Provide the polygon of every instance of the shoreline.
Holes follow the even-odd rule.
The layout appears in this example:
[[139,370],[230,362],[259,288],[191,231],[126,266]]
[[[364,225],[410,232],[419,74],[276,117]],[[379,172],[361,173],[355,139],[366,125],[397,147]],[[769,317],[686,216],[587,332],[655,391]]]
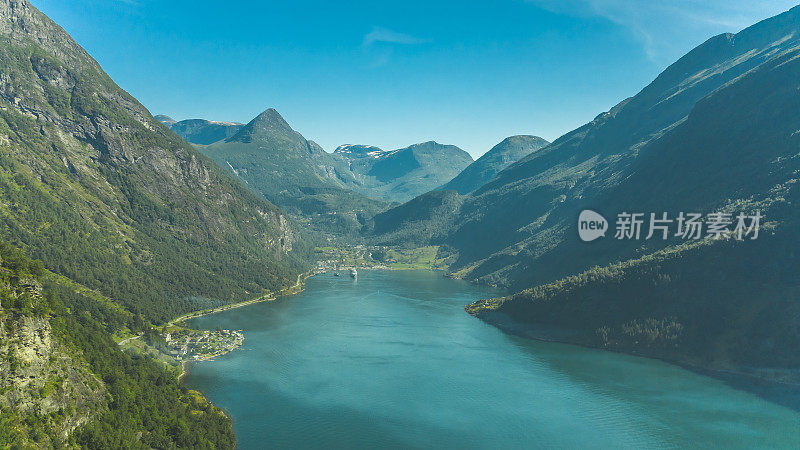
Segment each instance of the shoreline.
[[295,285],[285,288],[277,292],[271,292],[249,300],[229,304],[206,310],[202,310],[189,313],[167,322],[166,326],[174,326],[182,322],[195,318],[214,314],[263,302],[273,301],[280,297],[299,293],[304,290],[303,285],[308,278],[323,272],[315,271],[311,271],[298,275],[298,279]]
[[[215,314],[226,311],[264,302],[273,301],[280,297],[297,294],[304,291],[304,282],[309,278],[324,272],[316,270],[298,274],[297,282],[292,286],[283,289],[277,292],[268,293],[256,298],[226,305],[208,310],[203,310],[189,313],[172,320],[165,325],[167,326],[173,326],[191,319]],[[182,383],[184,378],[189,374],[188,366],[190,362],[197,361],[206,361],[230,353],[231,349],[199,359],[189,360],[184,360],[180,362],[181,369],[178,378],[179,383]]]
[[[553,334],[545,332],[537,334],[535,330],[510,323],[504,324],[497,320],[491,320],[487,317],[473,316],[473,317],[506,333],[526,339],[577,346],[590,349],[610,352],[661,361],[699,375],[714,379],[733,389],[753,395],[762,400],[800,413],[800,384],[791,383],[768,379],[755,374],[730,370],[707,368],[658,356],[598,347],[582,344],[570,339],[570,330],[550,330]],[[304,281],[313,276],[331,272],[330,270],[315,270],[299,275],[296,284],[275,294],[268,294],[255,299],[195,314],[190,314],[177,319],[173,323],[225,311],[266,301],[272,301],[283,295],[293,295],[304,291]],[[181,371],[177,379],[181,385],[191,389],[184,381],[190,373],[190,364],[193,360],[181,361]],[[359,270],[392,271],[405,269],[394,269],[386,267],[358,267]],[[440,269],[420,269],[440,274],[442,277],[449,278],[447,272]],[[228,411],[216,405],[227,416],[233,420]],[[215,357],[213,356],[195,361],[206,361]],[[472,284],[480,284],[466,279]],[[205,397],[205,393],[198,391]],[[213,405],[210,399],[205,398]],[[220,356],[229,352],[214,356]]]
[[[553,327],[548,330],[547,325],[542,325],[538,333],[527,325],[518,323],[503,313],[472,316],[500,330],[505,333],[525,339],[537,341],[579,346],[584,348],[627,355],[659,361],[682,368],[697,374],[718,380],[734,389],[750,393],[775,404],[800,412],[800,383],[768,378],[752,373],[733,368],[725,369],[705,367],[685,361],[617,349],[603,348],[580,342],[569,337],[576,334],[569,330]],[[795,372],[800,376],[800,371]]]
[[[256,298],[219,307],[208,310],[203,310],[189,313],[172,320],[165,325],[169,326],[175,326],[180,323],[194,318],[206,316],[259,303],[273,301],[282,296],[294,295],[304,291],[304,283],[307,279],[317,275],[333,271],[333,269],[314,269],[314,270],[300,274],[297,281],[293,286],[285,288],[277,293],[268,293]],[[207,361],[216,357],[224,355],[231,352],[229,350],[199,359],[181,361],[181,370],[178,376],[178,381],[181,383],[189,372],[188,367],[189,363],[200,361]],[[361,270],[427,270],[433,272],[441,271],[441,269],[419,269],[393,268],[386,266],[371,266],[367,267],[357,267]],[[128,339],[134,339],[140,336],[136,336]]]
[[[488,317],[472,316],[508,334],[532,340],[573,345],[598,350],[657,360],[679,367],[701,375],[716,379],[735,389],[751,393],[763,399],[800,412],[800,384],[762,377],[757,374],[733,369],[717,369],[705,367],[674,359],[615,349],[602,348],[582,343],[571,339],[569,330],[561,330],[552,334],[545,332],[537,333],[521,324],[514,323],[512,319],[498,320]],[[298,275],[297,283],[276,293],[269,293],[257,298],[212,309],[187,314],[171,321],[169,326],[194,318],[209,315],[263,302],[273,301],[282,296],[298,294],[304,290],[304,281],[313,276],[332,271],[319,269]],[[190,360],[181,361],[181,371],[178,378],[181,383],[189,372],[188,367]],[[360,270],[410,270],[406,268],[393,268],[386,266],[372,266],[370,267],[359,267]],[[456,277],[450,277],[445,270],[431,268],[419,269],[434,272],[442,272],[442,277],[461,279]],[[205,361],[230,352],[226,351],[195,361]],[[471,280],[467,280],[471,283],[481,285]]]
[[181,371],[179,375],[178,376],[178,382],[181,383],[183,382],[183,378],[188,374],[188,370],[187,367],[189,362],[188,360],[184,361],[181,361],[180,368],[181,366]]

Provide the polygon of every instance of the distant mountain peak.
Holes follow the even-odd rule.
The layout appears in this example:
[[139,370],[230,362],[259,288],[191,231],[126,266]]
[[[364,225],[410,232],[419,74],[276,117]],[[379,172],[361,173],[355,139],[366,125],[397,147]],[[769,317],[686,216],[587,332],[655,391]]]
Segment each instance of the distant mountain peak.
[[333,151],[334,155],[347,161],[349,169],[361,183],[361,191],[373,196],[393,201],[406,201],[430,190],[453,178],[473,161],[469,154],[456,146],[440,144],[432,140],[393,150],[384,150],[376,146],[359,144],[342,144]]
[[293,134],[297,134],[278,112],[273,108],[269,108],[257,116],[246,125],[236,134],[227,140],[229,142],[251,142],[255,140],[273,138],[277,136]]
[[370,145],[350,144],[346,144],[338,146],[334,151],[334,153],[344,156],[354,158],[368,157],[379,158],[387,152],[378,147]]
[[169,116],[161,114],[160,114],[153,117],[157,120],[168,127],[177,122],[177,121]]
[[264,111],[254,118],[251,122],[279,122],[288,125],[281,115],[277,111],[277,110],[273,108],[269,108]]
[[424,142],[413,144],[405,148],[411,149],[424,148],[434,148],[447,147],[449,146],[445,144],[441,144],[433,140],[429,140]]
[[457,176],[439,189],[455,190],[462,194],[466,194],[475,190],[487,183],[498,173],[510,165],[532,153],[546,146],[550,142],[538,136],[526,135],[516,135],[505,138],[468,167]]
[[433,140],[423,142],[414,144],[404,148],[405,149],[437,149],[454,148],[458,148],[457,146],[449,144],[442,144],[438,142]]
[[214,121],[203,119],[187,119],[175,122],[171,117],[164,115],[159,115],[154,117],[188,142],[195,144],[208,145],[218,141],[226,139],[236,134],[245,125],[237,122]]
[[205,120],[207,123],[215,125],[232,126],[244,126],[245,124],[239,122],[225,121],[219,121],[200,119],[201,120]]
[[269,108],[261,113],[248,123],[245,128],[253,127],[257,128],[262,127],[274,127],[291,129],[290,125],[285,120],[274,108]]
[[497,146],[514,142],[533,140],[531,141],[547,141],[539,136],[531,135],[514,135],[506,138],[501,141]]

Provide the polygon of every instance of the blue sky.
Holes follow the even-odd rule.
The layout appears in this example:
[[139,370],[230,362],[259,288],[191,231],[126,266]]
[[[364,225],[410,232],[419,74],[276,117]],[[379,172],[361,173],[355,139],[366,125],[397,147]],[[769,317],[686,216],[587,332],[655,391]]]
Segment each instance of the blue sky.
[[714,34],[737,30],[793,7],[793,1],[717,1],[679,0],[656,2],[625,0],[366,1],[362,2],[284,1],[225,2],[197,0],[32,0],[33,4],[59,23],[103,66],[107,73],[155,114],[164,113],[177,119],[200,118],[246,122],[266,108],[275,107],[295,129],[330,151],[344,143],[369,144],[391,149],[429,140],[458,145],[476,157],[510,134],[535,134],[551,140],[583,124],[645,86],[670,63]]

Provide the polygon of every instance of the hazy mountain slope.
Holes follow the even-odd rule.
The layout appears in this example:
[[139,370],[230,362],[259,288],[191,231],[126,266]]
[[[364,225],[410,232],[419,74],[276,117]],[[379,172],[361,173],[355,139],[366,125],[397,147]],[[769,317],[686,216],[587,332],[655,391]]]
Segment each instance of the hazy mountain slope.
[[334,154],[346,162],[360,184],[359,191],[391,201],[407,201],[419,195],[434,189],[456,176],[473,161],[468,153],[455,146],[441,144],[430,141],[391,151],[383,151],[376,147],[347,145],[338,147]]
[[[627,351],[710,368],[748,373],[765,378],[798,383],[800,328],[800,242],[797,238],[800,225],[797,209],[800,190],[800,45],[795,34],[770,47],[770,58],[697,101],[688,116],[668,132],[642,146],[620,180],[589,198],[565,198],[578,210],[588,206],[613,218],[618,211],[667,212],[674,218],[679,211],[750,213],[760,211],[763,216],[759,239],[702,241],[679,245],[680,239],[626,242],[607,238],[590,244],[578,241],[574,217],[555,216],[551,227],[561,227],[560,243],[523,262],[517,257],[513,275],[522,280],[526,271],[534,274],[531,279],[558,278],[557,269],[563,276],[589,269],[579,274],[541,285],[506,298],[480,301],[468,307],[469,312],[523,334]],[[787,31],[782,26],[790,16],[800,28],[798,8],[742,32],[744,42],[753,42],[748,32],[772,39]],[[503,252],[490,259],[514,261],[512,252]],[[595,262],[606,267],[588,268]]]
[[549,144],[549,142],[537,136],[519,135],[506,138],[483,155],[477,160],[471,164],[453,179],[441,187],[442,190],[455,190],[462,195],[474,191],[488,182],[499,172],[515,162]]
[[367,197],[351,190],[359,184],[344,162],[333,157],[312,141],[308,141],[299,133],[292,129],[275,109],[268,109],[242,128],[233,137],[199,149],[205,154],[240,178],[254,191],[293,214],[300,220],[308,219],[313,227],[322,232],[352,233],[360,229],[366,219],[388,206],[385,202]]
[[240,299],[292,284],[304,264],[288,253],[295,238],[287,221],[277,208],[254,195],[154,119],[145,108],[113,82],[96,63],[68,34],[25,1],[1,0],[0,5],[0,207],[0,236],[23,248],[51,269],[103,292],[156,322],[200,306],[201,298]]
[[[780,91],[792,93],[792,81],[780,78],[783,70],[793,70],[789,62],[798,43],[798,7],[784,14],[757,24],[735,35],[727,34],[710,39],[673,64],[637,95],[620,103],[608,112],[500,172],[492,181],[467,196],[450,222],[454,225],[431,240],[456,248],[460,259],[451,267],[464,277],[521,289],[584,270],[594,265],[641,255],[640,243],[614,243],[607,241],[589,247],[579,245],[574,228],[579,211],[588,207],[612,215],[632,207],[649,212],[648,207],[713,208],[731,198],[737,198],[764,188],[765,182],[758,185],[747,183],[744,190],[734,177],[750,167],[745,161],[761,152],[756,178],[772,171],[764,162],[777,153],[756,140],[718,142],[718,149],[699,144],[686,153],[679,153],[685,142],[668,140],[679,133],[702,144],[704,126],[720,127],[719,134],[746,138],[754,136],[759,126],[768,131],[792,124],[787,117],[758,118],[764,122],[756,124],[746,113],[779,86],[770,86],[752,93],[741,91],[750,104],[737,103],[715,112],[725,117],[735,108],[743,108],[742,115],[723,123],[705,114],[694,124],[684,123],[690,112],[723,100],[722,93],[699,101],[726,84],[781,83]],[[653,191],[653,183],[676,179],[690,173],[713,176],[718,181],[714,188],[698,183],[698,178],[685,179],[682,186],[673,185],[682,195],[662,189]],[[751,78],[741,76],[766,63],[777,66]],[[745,144],[751,153],[742,153],[744,159],[721,155],[740,150]],[[656,199],[674,198],[680,205],[659,203]],[[650,240],[646,245],[652,251],[664,244]],[[653,171],[643,176],[644,165]]]
[[[482,259],[477,264],[463,260],[466,276],[511,279],[520,288],[586,269],[590,266],[636,255],[636,245],[603,244],[588,253],[574,237],[574,224],[579,211],[590,207],[612,216],[633,208],[645,211],[710,210],[734,198],[763,193],[780,180],[779,166],[792,164],[791,160],[770,161],[793,150],[783,145],[795,126],[793,110],[793,58],[798,46],[800,7],[738,33],[711,39],[674,64],[641,93],[595,121],[501,172],[496,179],[481,189],[460,213],[467,222],[450,238],[456,246],[470,249],[463,255],[471,259]],[[680,70],[688,75],[672,89],[665,89],[661,96],[654,95],[654,85],[664,88],[664,78]],[[475,230],[485,230],[489,240],[479,249],[470,237]],[[499,210],[523,211],[505,223],[494,219]],[[672,119],[672,123],[647,132],[642,123],[658,127]],[[708,60],[708,68],[702,69],[697,54]],[[701,97],[698,85],[704,83],[708,91]],[[690,104],[690,109],[681,114],[676,107]],[[732,56],[720,63],[717,53]],[[795,28],[785,28],[789,17]],[[774,96],[784,95],[785,104]],[[738,100],[729,96],[737,91]],[[480,214],[481,220],[470,220]],[[563,255],[582,255],[577,258]]]
[[[161,122],[188,142],[195,144],[207,145],[229,138],[238,132],[245,125],[240,123],[212,121],[203,119],[189,119],[176,122],[167,116],[157,116]],[[160,117],[165,118],[163,121]]]

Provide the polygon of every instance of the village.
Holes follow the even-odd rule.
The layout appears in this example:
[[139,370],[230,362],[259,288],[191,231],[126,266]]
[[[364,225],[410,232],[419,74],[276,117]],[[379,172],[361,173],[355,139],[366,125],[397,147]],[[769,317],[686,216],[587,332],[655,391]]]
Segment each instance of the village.
[[213,358],[229,352],[241,346],[244,340],[243,330],[195,330],[176,327],[163,335],[169,356],[179,361],[202,360]]
[[154,328],[149,332],[123,339],[118,343],[124,351],[147,355],[169,366],[177,367],[186,362],[208,360],[228,353],[240,347],[244,340],[243,330],[227,330],[223,329],[211,330],[197,330],[173,325],[169,325],[158,329]]
[[443,262],[437,255],[439,246],[431,246],[403,249],[384,246],[372,246],[358,245],[351,247],[318,247],[314,250],[317,261],[315,269],[317,273],[342,270],[350,268],[369,269],[432,269],[442,266]]

